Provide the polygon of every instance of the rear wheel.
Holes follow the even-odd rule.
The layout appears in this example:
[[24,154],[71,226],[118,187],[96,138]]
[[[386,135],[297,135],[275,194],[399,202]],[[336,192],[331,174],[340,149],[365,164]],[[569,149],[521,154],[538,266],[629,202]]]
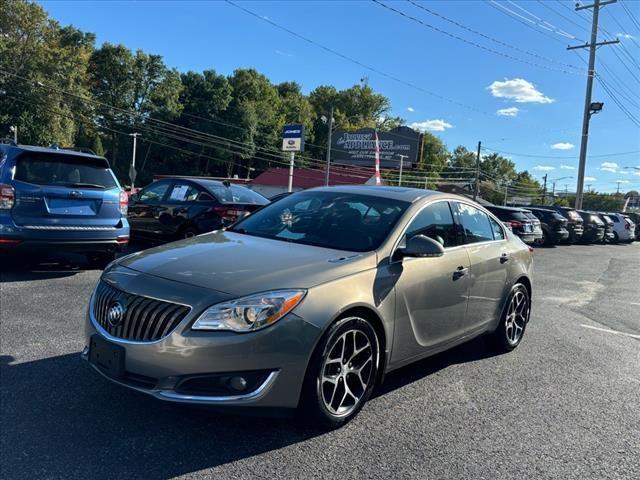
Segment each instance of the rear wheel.
[[305,379],[299,412],[305,422],[328,428],[338,427],[350,421],[359,411],[371,395],[377,379],[380,355],[378,338],[372,325],[361,317],[345,317],[331,327],[316,350],[309,365]]
[[617,232],[614,232],[613,244],[614,243],[619,243],[620,239],[619,241],[619,234],[618,236]]
[[522,340],[530,314],[530,299],[528,291],[523,284],[519,283],[512,288],[503,311],[500,323],[496,329],[492,334],[492,340],[495,347],[500,351],[507,352],[516,348]]
[[194,237],[198,235],[198,231],[194,228],[192,227],[190,227],[183,230],[182,234],[182,238],[189,238]]

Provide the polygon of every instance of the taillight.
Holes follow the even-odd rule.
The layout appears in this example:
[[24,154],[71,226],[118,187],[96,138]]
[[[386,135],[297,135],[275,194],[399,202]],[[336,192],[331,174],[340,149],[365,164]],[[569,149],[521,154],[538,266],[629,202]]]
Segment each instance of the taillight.
[[0,184],[0,209],[10,209],[14,206],[15,202],[15,191],[12,185],[4,184]]
[[245,215],[246,211],[240,209],[221,206],[212,208],[222,219],[224,223],[230,223],[235,222],[239,218]]
[[510,224],[512,228],[520,228],[523,226],[522,222],[513,220],[512,220],[508,222]]
[[121,214],[126,216],[128,211],[128,197],[127,193],[123,190],[121,192],[120,190],[119,202],[119,206],[120,212]]
[[626,222],[625,223],[625,228],[626,230],[630,230],[630,224]]

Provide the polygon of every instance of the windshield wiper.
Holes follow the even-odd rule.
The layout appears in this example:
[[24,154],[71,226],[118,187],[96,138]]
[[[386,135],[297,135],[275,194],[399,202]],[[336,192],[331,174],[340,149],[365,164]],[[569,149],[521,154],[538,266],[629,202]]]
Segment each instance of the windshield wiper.
[[75,183],[67,184],[66,186],[70,187],[81,188],[98,188],[102,189],[107,188],[103,185],[96,184],[90,183],[86,183],[79,182]]

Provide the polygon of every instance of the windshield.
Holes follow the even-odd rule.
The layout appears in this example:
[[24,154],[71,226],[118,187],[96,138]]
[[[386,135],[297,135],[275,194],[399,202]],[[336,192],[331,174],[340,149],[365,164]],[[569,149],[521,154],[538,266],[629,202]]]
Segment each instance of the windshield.
[[410,204],[406,202],[373,196],[338,192],[317,192],[309,191],[294,194],[269,205],[237,223],[230,231],[262,237],[335,249],[362,252],[376,249],[387,236],[400,217]]
[[14,179],[34,184],[66,186],[74,188],[92,188],[109,189],[119,186],[104,160],[54,154],[22,154],[17,161]]

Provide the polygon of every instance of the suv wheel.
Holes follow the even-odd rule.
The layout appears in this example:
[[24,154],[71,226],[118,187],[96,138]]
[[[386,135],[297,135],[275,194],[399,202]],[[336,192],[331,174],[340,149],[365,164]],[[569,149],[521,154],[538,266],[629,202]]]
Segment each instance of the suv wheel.
[[331,327],[320,343],[310,362],[303,387],[300,410],[303,421],[327,428],[336,428],[348,422],[358,413],[370,396],[376,383],[380,361],[379,342],[374,328],[368,321],[359,317],[347,317],[340,320]]

